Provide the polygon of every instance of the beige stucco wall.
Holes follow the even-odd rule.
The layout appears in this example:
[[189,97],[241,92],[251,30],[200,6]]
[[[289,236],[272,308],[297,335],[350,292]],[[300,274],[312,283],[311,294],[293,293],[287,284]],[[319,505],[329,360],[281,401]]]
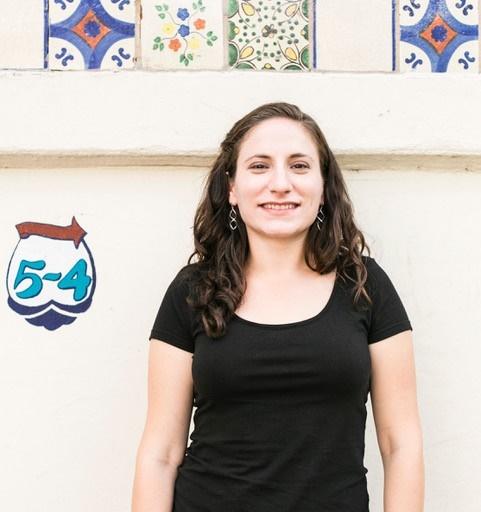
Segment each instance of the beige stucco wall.
[[165,72],[144,71],[102,72],[25,72],[0,70],[0,96],[2,100],[0,122],[0,153],[17,150],[80,151],[130,151],[146,153],[200,153],[216,151],[221,137],[234,121],[259,104],[279,100],[296,103],[315,117],[335,150],[356,153],[371,152],[420,153],[481,153],[479,121],[481,117],[481,74],[463,75],[444,73],[421,74],[321,72],[304,73],[227,71]]
[[[426,512],[477,511],[476,477],[481,471],[480,320],[481,288],[481,244],[479,237],[481,174],[447,166],[451,154],[464,152],[480,155],[481,86],[479,77],[411,77],[318,73],[315,77],[267,75],[261,89],[252,74],[198,72],[195,76],[184,73],[50,74],[0,73],[0,96],[4,99],[0,119],[0,153],[6,153],[2,166],[15,160],[17,168],[0,169],[0,260],[4,283],[10,258],[19,239],[15,224],[30,221],[68,225],[73,215],[85,231],[97,271],[97,286],[91,307],[70,325],[51,331],[30,325],[8,307],[6,286],[0,288],[1,349],[0,366],[2,421],[0,427],[1,477],[0,504],[11,512],[82,512],[89,510],[108,512],[129,511],[135,454],[145,415],[148,333],[166,286],[192,249],[191,226],[207,167],[169,167],[128,165],[121,168],[61,168],[62,154],[71,163],[76,151],[117,152],[129,150],[133,156],[173,154],[202,157],[215,151],[224,133],[236,119],[260,103],[281,99],[293,102],[316,117],[333,149],[361,159],[364,152],[379,152],[388,163],[394,152],[403,155],[436,153],[446,155],[446,168],[416,172],[415,166],[396,171],[374,170],[344,171],[358,221],[373,249],[373,254],[395,282],[412,321],[418,380],[418,394],[425,438],[426,482]],[[382,512],[382,470],[369,403],[366,458],[372,512]],[[23,153],[50,151],[59,157],[55,168],[18,168]]]

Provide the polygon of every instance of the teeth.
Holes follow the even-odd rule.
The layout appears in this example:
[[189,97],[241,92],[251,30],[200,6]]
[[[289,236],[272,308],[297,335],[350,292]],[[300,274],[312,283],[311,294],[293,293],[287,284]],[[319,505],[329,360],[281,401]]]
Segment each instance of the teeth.
[[262,206],[265,208],[272,209],[292,209],[296,207],[297,206],[293,204],[281,205],[266,204]]

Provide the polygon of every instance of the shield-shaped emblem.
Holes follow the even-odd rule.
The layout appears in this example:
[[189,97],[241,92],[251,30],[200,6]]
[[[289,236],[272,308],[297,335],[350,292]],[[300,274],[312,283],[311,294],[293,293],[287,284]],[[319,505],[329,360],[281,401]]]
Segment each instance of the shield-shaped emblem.
[[72,216],[71,225],[65,226],[33,222],[24,222],[16,225],[20,239],[15,248],[8,266],[7,276],[8,304],[11,309],[22,316],[32,325],[41,326],[53,331],[63,325],[73,323],[79,313],[83,313],[90,307],[96,284],[96,276],[93,258],[84,238],[86,233]]

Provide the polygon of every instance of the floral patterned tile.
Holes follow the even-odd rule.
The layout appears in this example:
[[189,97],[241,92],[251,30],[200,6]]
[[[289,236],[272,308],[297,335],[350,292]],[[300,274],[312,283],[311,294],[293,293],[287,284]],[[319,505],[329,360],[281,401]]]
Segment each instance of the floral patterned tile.
[[479,72],[479,11],[478,0],[400,0],[400,71],[433,72]]
[[372,71],[395,71],[395,53],[394,36],[396,23],[395,14],[396,0],[371,0],[367,1],[351,0],[346,0],[342,2],[338,0],[313,0],[314,12],[314,50],[313,63],[315,69],[333,71],[349,71],[353,72]]
[[306,71],[310,69],[309,32],[309,2],[305,0],[275,1],[264,0],[238,1],[231,0],[227,2],[228,44],[228,63],[230,67],[244,69],[281,70]]
[[9,0],[1,0],[0,27],[0,69],[40,69],[44,67],[43,51],[44,45],[44,0],[29,1]]
[[135,58],[135,0],[49,0],[49,33],[48,46],[45,50],[48,60],[48,68],[56,70],[109,69],[117,70],[134,67]]
[[221,1],[204,0],[142,0],[141,31],[142,65],[145,68],[172,69],[222,69],[224,65],[223,9]]

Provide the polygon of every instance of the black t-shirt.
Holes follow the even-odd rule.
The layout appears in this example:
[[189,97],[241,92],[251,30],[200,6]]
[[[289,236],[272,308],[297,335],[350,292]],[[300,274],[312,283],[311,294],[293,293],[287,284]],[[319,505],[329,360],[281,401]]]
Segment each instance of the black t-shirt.
[[157,314],[150,336],[176,346],[193,354],[192,372],[194,384],[194,429],[175,482],[173,512],[369,512],[366,470],[363,464],[367,397],[370,390],[371,363],[368,345],[412,328],[405,309],[391,280],[374,258],[363,256],[368,272],[367,290],[374,303],[365,310],[355,308],[352,301],[352,284],[337,277],[327,305],[315,317],[286,324],[261,324],[234,316],[228,324],[227,333],[221,338],[211,339],[203,332],[200,322],[185,301],[189,291],[186,266],[181,269],[168,287]]

